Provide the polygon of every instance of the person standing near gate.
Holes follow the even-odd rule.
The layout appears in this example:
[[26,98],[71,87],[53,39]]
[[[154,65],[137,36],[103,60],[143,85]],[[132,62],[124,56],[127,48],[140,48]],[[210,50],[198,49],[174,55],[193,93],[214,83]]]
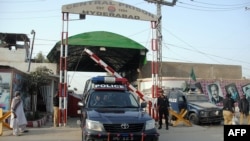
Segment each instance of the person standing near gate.
[[60,91],[56,90],[56,93],[53,99],[53,103],[54,109],[53,107],[54,111],[54,127],[58,127],[59,125],[59,92]]
[[235,109],[234,105],[235,101],[232,99],[230,94],[227,94],[225,99],[223,99],[223,113],[224,121],[224,125],[232,125],[232,121]]
[[13,128],[13,135],[18,136],[20,135],[20,133],[28,132],[28,130],[26,130],[27,120],[25,116],[23,105],[22,98],[21,100],[21,95],[19,91],[17,91],[15,92],[15,96],[12,100],[11,105],[11,114],[10,127]]
[[157,106],[159,118],[159,125],[158,129],[161,129],[162,127],[163,122],[162,124],[163,115],[165,119],[166,129],[167,131],[168,129],[168,124],[169,108],[169,102],[168,97],[164,95],[164,93],[163,89],[160,89],[159,94],[160,95],[157,99]]

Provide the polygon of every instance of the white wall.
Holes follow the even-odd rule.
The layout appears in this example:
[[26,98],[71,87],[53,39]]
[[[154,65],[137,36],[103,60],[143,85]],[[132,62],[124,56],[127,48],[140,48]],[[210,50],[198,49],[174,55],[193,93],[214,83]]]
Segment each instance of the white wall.
[[[0,53],[1,51],[0,60],[0,65],[13,67],[21,71],[26,72],[28,71],[29,63],[27,62],[25,62],[25,56],[26,52],[25,49],[18,49],[14,51],[10,51],[8,48],[4,48],[0,47]],[[30,71],[36,71],[34,70],[38,67],[45,66],[53,71],[54,74],[56,74],[57,66],[57,64],[53,63],[31,63],[30,67]]]

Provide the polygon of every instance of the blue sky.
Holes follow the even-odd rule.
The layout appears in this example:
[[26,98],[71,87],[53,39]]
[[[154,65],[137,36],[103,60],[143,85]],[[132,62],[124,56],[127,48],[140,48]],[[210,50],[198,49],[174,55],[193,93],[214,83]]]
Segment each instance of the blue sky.
[[[163,38],[162,47],[163,61],[212,64],[237,65],[242,66],[243,73],[243,77],[250,78],[250,15],[250,0],[218,0],[214,1],[208,0],[179,0],[174,7],[162,5],[162,32]],[[35,38],[33,56],[40,52],[47,55],[53,47],[57,41],[61,40],[62,21],[61,6],[67,4],[86,1],[72,0],[0,0],[0,32],[13,33],[23,33],[28,35],[32,39],[33,35],[30,33],[33,28],[37,34]],[[86,20],[77,20],[69,22],[69,36],[92,31],[107,31],[117,33],[130,38],[138,42],[151,50],[150,44],[152,33],[150,22],[144,21],[132,20],[94,16],[86,16]],[[129,4],[146,10],[152,13],[156,14],[156,5],[142,0],[117,0],[117,1]],[[147,60],[152,60],[152,54],[150,51],[147,56]],[[77,75],[72,73],[69,80],[73,80]],[[91,76],[85,73],[86,77]],[[84,82],[79,81],[80,85]],[[247,11],[245,7],[249,8]],[[71,18],[78,18],[73,16]]]

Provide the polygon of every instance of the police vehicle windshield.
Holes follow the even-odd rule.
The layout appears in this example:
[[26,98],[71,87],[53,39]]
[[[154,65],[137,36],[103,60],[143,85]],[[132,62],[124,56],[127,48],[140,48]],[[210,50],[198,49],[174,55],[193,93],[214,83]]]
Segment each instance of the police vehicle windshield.
[[89,107],[92,108],[112,108],[116,107],[123,108],[139,108],[139,105],[136,99],[133,94],[129,92],[119,91],[96,91],[91,94],[89,102]]

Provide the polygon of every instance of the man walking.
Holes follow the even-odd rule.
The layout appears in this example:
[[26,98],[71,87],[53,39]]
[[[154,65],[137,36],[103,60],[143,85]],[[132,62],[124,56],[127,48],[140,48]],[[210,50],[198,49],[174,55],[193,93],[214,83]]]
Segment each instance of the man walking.
[[162,127],[162,121],[164,115],[166,127],[166,130],[168,130],[168,124],[169,108],[169,104],[168,97],[164,95],[164,91],[162,89],[159,91],[159,95],[160,95],[157,99],[157,106],[159,117],[159,125],[158,129],[161,129]]
[[28,130],[26,130],[27,120],[25,116],[24,110],[23,108],[23,104],[20,94],[20,92],[18,91],[15,92],[15,96],[12,100],[11,105],[11,114],[10,127],[13,128],[13,135],[18,136],[19,136],[21,131],[21,133],[28,132]]
[[232,99],[230,94],[227,94],[225,99],[223,101],[223,113],[224,121],[224,125],[232,125],[232,120],[234,113],[235,109],[234,106],[234,102],[236,102]]
[[250,118],[249,120],[250,116],[249,118],[249,103],[246,98],[246,95],[242,95],[242,98],[240,99],[238,107],[239,107],[240,115],[240,125],[242,125],[245,118],[247,119],[248,125],[250,121],[249,122]]

